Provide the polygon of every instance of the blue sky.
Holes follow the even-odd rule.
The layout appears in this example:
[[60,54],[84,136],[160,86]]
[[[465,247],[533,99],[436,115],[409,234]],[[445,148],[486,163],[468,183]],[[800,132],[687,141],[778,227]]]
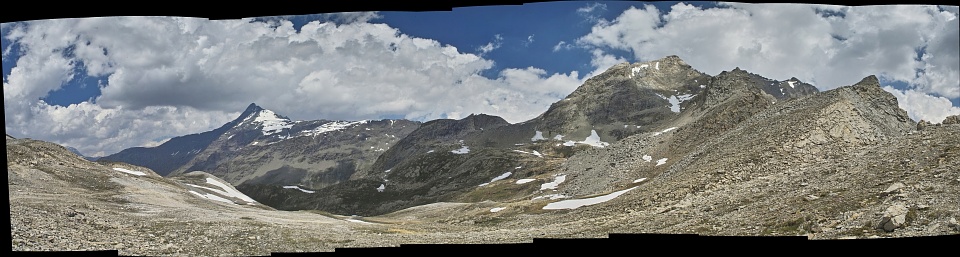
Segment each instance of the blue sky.
[[795,77],[825,90],[854,83],[874,73],[914,119],[937,120],[960,111],[957,6],[896,6],[858,7],[782,4],[733,4],[702,2],[565,1],[501,6],[466,7],[434,12],[373,12],[266,17],[252,19],[213,21],[202,19],[163,17],[116,17],[3,23],[2,35],[5,125],[8,135],[49,140],[76,148],[88,155],[106,155],[128,147],[156,145],[171,137],[210,130],[232,119],[251,102],[295,119],[361,119],[404,118],[424,121],[439,118],[459,118],[474,113],[496,114],[514,123],[538,116],[552,103],[566,96],[585,80],[617,63],[646,61],[677,54],[694,68],[712,75],[738,67],[777,80]]

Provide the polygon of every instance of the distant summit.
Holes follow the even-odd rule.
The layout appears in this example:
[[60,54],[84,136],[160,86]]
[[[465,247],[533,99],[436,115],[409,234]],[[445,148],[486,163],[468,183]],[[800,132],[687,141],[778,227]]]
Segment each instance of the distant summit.
[[116,161],[129,163],[134,165],[143,166],[152,169],[160,175],[165,176],[189,161],[197,154],[208,146],[227,131],[240,124],[245,120],[254,118],[266,110],[252,102],[239,117],[214,130],[200,133],[174,137],[160,145],[155,147],[136,147],[125,149],[117,153],[99,158],[106,161]]

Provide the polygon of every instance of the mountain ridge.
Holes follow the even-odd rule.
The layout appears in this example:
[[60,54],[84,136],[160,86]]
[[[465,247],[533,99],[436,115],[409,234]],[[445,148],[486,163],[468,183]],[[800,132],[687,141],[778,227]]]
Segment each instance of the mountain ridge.
[[747,236],[802,236],[809,239],[853,239],[950,235],[960,232],[960,169],[960,116],[949,116],[940,124],[912,120],[872,74],[856,83],[821,92],[796,79],[776,81],[737,68],[712,76],[701,74],[675,56],[646,62],[619,64],[590,81],[534,119],[512,125],[497,116],[478,114],[457,120],[445,119],[421,123],[402,120],[356,121],[296,121],[256,108],[211,142],[177,171],[162,177],[145,167],[103,160],[91,163],[55,144],[6,137],[14,249],[88,249],[102,242],[135,242],[146,247],[114,244],[126,253],[212,255],[231,253],[255,254],[362,246],[449,242],[515,242],[537,237],[596,237],[614,233],[642,233]]

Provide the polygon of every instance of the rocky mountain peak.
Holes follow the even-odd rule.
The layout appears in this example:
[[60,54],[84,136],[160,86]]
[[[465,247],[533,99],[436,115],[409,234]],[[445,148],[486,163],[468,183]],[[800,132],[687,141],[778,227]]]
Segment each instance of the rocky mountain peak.
[[896,98],[891,94],[882,89],[876,76],[870,75],[858,82],[848,87],[844,88],[872,103],[877,104],[896,109],[899,109]]
[[462,120],[465,121],[473,125],[475,129],[505,125],[510,124],[505,120],[499,116],[495,116],[484,114],[472,114]]

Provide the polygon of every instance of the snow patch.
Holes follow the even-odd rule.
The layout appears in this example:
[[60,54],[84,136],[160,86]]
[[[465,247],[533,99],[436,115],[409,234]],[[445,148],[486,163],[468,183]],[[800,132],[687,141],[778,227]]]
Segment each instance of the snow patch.
[[591,130],[591,135],[588,137],[583,141],[581,143],[587,144],[596,147],[601,147],[601,148],[609,145],[609,143],[600,141],[600,137],[599,136],[595,130]]
[[496,181],[504,179],[508,177],[513,173],[511,172],[507,172],[503,174],[494,178],[489,182],[488,183],[484,183],[479,185],[480,187],[485,186]]
[[646,180],[648,178],[639,178],[641,179],[637,179],[632,182],[634,183],[638,183]]
[[468,147],[464,145],[462,148],[455,150],[451,151],[452,153],[457,154],[466,154],[470,151]]
[[658,70],[659,70],[659,62],[656,62],[655,69]]
[[300,132],[302,134],[309,136],[314,136],[322,134],[329,132],[342,130],[356,125],[364,124],[368,123],[368,120],[362,120],[360,121],[349,122],[347,121],[335,121],[326,123],[313,129]]
[[629,78],[636,76],[636,74],[642,70],[642,68],[644,68],[647,66],[645,65],[641,65],[641,67],[633,67],[631,70],[631,75],[630,73]]
[[292,127],[293,124],[290,120],[282,118],[275,113],[269,110],[262,110],[253,121],[254,122],[259,123],[263,126],[262,131],[263,135],[269,135],[280,132],[284,129],[288,129]]
[[671,111],[677,113],[681,111],[680,108],[680,103],[681,103],[693,98],[695,95],[688,94],[685,94],[681,95],[677,95],[670,97],[672,98],[666,99],[670,102],[671,106]]
[[515,184],[523,184],[531,182],[537,180],[535,179],[520,179],[516,181]]
[[569,198],[569,196],[567,196],[560,194],[550,194],[548,195],[538,196],[531,199],[532,200],[536,200],[540,199],[547,198],[551,200],[566,198]]
[[427,153],[431,153],[435,151],[434,150],[431,150],[427,151]]
[[350,218],[344,220],[355,223],[366,224],[373,224],[375,223],[365,222],[367,221],[358,220]]
[[545,138],[543,136],[541,131],[536,131],[535,134],[535,136],[531,138],[531,142],[532,141],[544,140]]
[[298,186],[294,185],[295,186],[283,186],[283,188],[288,189],[297,189],[305,193],[315,193],[315,191],[307,190],[303,189]]
[[490,212],[495,213],[503,210],[507,208],[504,207],[498,207],[490,209]]
[[238,191],[232,187],[222,183],[212,178],[207,177],[206,180],[207,183],[222,188],[224,192],[223,195],[234,197],[250,203],[255,203],[256,201],[242,193]]
[[677,127],[673,127],[669,128],[659,132],[655,132],[653,135],[653,136],[657,136],[663,134],[661,133],[665,133],[671,131],[675,129],[677,129]]
[[664,158],[657,160],[657,162],[656,166],[659,166],[665,164],[668,159],[667,158]]
[[556,189],[560,183],[564,182],[565,180],[566,175],[556,175],[554,181],[542,184],[540,190],[552,189]]
[[671,105],[670,108],[672,112],[679,113],[680,111],[680,102],[676,97],[672,97],[668,99],[668,100]]
[[792,88],[795,88],[794,83],[796,82],[792,81],[787,81],[788,85]]
[[548,204],[542,208],[546,210],[569,209],[575,209],[584,206],[592,205],[602,203],[613,199],[627,192],[636,188],[636,187],[630,188],[608,194],[606,195],[589,198],[581,199],[564,200]]
[[542,154],[535,150],[531,153],[532,152],[528,152],[520,150],[514,150],[512,151],[522,153],[534,155],[542,158],[543,157]]
[[378,192],[383,192],[385,189],[385,184],[381,184],[378,188],[376,188]]
[[644,161],[648,162],[652,161],[652,157],[648,155],[643,155],[642,158]]
[[147,174],[146,173],[139,171],[134,171],[122,168],[113,168],[113,170],[122,172],[130,174],[139,176],[143,176]]
[[702,85],[698,86],[702,89],[707,87],[705,85]]
[[194,194],[202,198],[208,199],[210,200],[222,202],[231,204],[236,205],[233,201],[223,198],[213,194],[206,193],[202,194],[191,190],[189,192]]
[[565,136],[561,135],[557,134],[559,135],[557,135],[553,138],[556,140],[563,140],[561,139]]

